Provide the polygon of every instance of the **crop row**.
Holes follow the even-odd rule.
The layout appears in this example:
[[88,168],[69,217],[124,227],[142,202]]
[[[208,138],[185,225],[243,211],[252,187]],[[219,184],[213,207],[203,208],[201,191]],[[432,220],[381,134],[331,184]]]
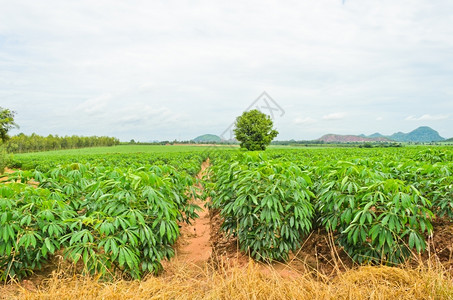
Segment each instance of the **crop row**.
[[240,248],[258,260],[286,260],[290,251],[298,248],[313,227],[323,227],[335,234],[337,243],[342,246],[352,259],[360,263],[382,263],[397,264],[402,262],[413,252],[423,252],[426,248],[427,238],[432,231],[431,221],[435,216],[453,219],[453,200],[452,153],[449,149],[434,150],[405,149],[403,153],[383,149],[379,150],[328,151],[270,151],[267,155],[255,153],[245,154],[224,153],[213,159],[214,165],[211,170],[210,181],[206,186],[214,208],[220,209],[224,220],[222,227],[227,233],[238,237]]
[[6,183],[0,185],[0,278],[4,280],[15,277],[21,278],[42,267],[54,254],[59,253],[87,273],[109,276],[118,271],[133,278],[139,278],[148,273],[158,273],[162,268],[161,261],[174,255],[173,245],[179,235],[179,222],[189,222],[196,217],[199,207],[188,202],[195,194],[193,172],[199,168],[199,156],[185,164],[183,156],[179,157],[179,169],[164,160],[172,161],[177,165],[178,157],[162,157],[162,165],[145,164],[139,167],[135,166],[135,159],[132,155],[127,161],[117,160],[103,161],[98,158],[92,163],[75,163],[57,166],[45,171],[34,170],[26,171],[18,171],[9,175]]
[[31,154],[25,155],[17,155],[12,157],[9,167],[15,169],[19,168],[23,170],[38,170],[42,172],[46,172],[61,165],[66,165],[75,162],[83,164],[89,164],[99,166],[123,168],[139,168],[143,167],[148,168],[154,166],[165,166],[170,165],[187,172],[191,175],[195,175],[199,172],[201,163],[206,159],[208,153],[198,152],[187,152],[181,153],[175,152],[173,153],[120,153],[92,154],[88,155],[84,154],[76,155],[77,154],[66,155],[68,154],[58,156],[51,153],[44,155],[35,155]]

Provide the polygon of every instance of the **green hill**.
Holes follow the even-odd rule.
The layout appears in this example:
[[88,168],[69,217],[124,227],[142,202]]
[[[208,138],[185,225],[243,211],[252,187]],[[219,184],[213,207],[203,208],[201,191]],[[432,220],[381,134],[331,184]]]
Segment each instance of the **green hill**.
[[199,143],[218,143],[222,141],[220,137],[216,135],[210,134],[206,134],[197,137],[193,139],[194,142]]
[[385,136],[377,132],[376,133],[369,135],[368,138],[385,138]]
[[[417,142],[421,143],[440,142],[446,140],[440,136],[438,132],[427,126],[422,126],[408,133],[399,132],[395,133],[390,136],[385,136],[377,132],[373,134],[369,135],[362,134],[358,135],[338,135],[332,134],[326,135],[317,140],[327,142],[336,142],[340,143],[349,142],[355,142],[376,141],[382,142],[386,141],[405,142]],[[452,139],[446,141],[453,141]]]
[[446,140],[438,134],[440,133],[427,126],[422,126],[408,133],[405,133],[399,132],[392,135],[389,138],[395,141],[402,142],[438,142]]

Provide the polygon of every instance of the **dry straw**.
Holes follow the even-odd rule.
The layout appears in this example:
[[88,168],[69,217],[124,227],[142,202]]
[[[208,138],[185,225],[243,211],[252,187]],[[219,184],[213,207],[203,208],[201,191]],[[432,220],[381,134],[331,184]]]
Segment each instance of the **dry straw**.
[[89,277],[67,275],[62,271],[56,272],[37,287],[26,281],[19,284],[13,283],[0,287],[0,298],[9,299],[127,299],[317,299],[453,299],[453,285],[452,276],[439,264],[421,264],[417,267],[364,266],[338,273],[332,278],[315,272],[301,274],[294,273],[290,276],[283,276],[277,271],[251,261],[245,266],[229,266],[225,264],[219,264],[214,268],[208,265],[202,267],[180,263],[171,263],[164,274],[158,277],[149,277],[141,281],[130,281],[120,280],[105,282]]

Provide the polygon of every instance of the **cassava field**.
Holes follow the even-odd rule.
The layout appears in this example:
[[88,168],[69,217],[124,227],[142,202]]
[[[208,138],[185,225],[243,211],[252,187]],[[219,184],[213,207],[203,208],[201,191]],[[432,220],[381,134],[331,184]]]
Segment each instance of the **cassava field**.
[[388,149],[328,148],[271,148],[264,152],[241,152],[237,148],[182,146],[145,146],[131,145],[15,155],[0,182],[0,298],[7,299],[374,299],[453,299],[453,149],[448,147],[408,147]]

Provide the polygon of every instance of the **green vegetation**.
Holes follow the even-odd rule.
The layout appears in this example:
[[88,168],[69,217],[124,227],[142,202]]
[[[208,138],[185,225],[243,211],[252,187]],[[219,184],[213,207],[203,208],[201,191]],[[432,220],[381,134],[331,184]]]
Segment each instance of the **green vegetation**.
[[[268,150],[268,159],[255,161],[249,157],[225,154],[214,159],[211,177],[213,185],[209,190],[215,207],[220,209],[224,220],[223,228],[229,233],[237,236],[242,250],[252,253],[255,258],[274,259],[285,259],[288,249],[297,248],[307,229],[321,227],[334,234],[337,243],[343,247],[353,260],[359,263],[373,263],[398,264],[405,261],[412,252],[419,253],[425,250],[428,237],[432,230],[431,220],[436,216],[453,217],[452,179],[453,153],[449,148],[424,149],[420,148],[404,148],[397,151],[390,149],[326,149]],[[289,242],[282,240],[292,235],[293,229],[300,230]],[[314,206],[314,217],[310,216],[311,206]],[[277,254],[272,252],[282,245]],[[299,203],[288,207],[288,203]],[[297,189],[292,185],[297,181]],[[293,216],[300,219],[291,220]]]
[[224,147],[215,148],[190,146],[152,146],[128,145],[121,146],[35,153],[14,155],[9,166],[23,169],[3,177],[0,186],[0,277],[4,280],[24,277],[41,268],[59,250],[67,260],[84,267],[82,272],[107,277],[120,273],[129,278],[141,278],[148,273],[158,273],[162,268],[161,260],[173,257],[173,246],[179,235],[178,222],[189,222],[195,218],[198,207],[190,203],[201,164],[209,155],[212,165],[209,174],[202,181],[205,187],[205,196],[213,198],[208,206],[219,210],[224,221],[222,227],[228,234],[237,237],[241,250],[262,261],[287,260],[291,251],[296,251],[313,229],[324,229],[332,233],[336,241],[356,263],[401,264],[412,253],[425,252],[428,237],[433,232],[432,221],[436,216],[453,220],[453,162],[453,150],[448,147],[371,148],[269,149],[266,153],[256,152],[225,151]]
[[216,150],[232,149],[232,146],[208,146],[186,145],[128,145],[121,145],[109,147],[99,147],[75,149],[51,151],[27,153],[25,154],[15,154],[15,157],[21,158],[30,157],[38,158],[39,157],[53,157],[57,156],[60,158],[65,156],[80,155],[84,155],[88,156],[92,155],[109,154],[122,154],[145,153],[150,154],[159,153],[163,154],[168,153],[193,152],[202,152]]
[[236,138],[240,143],[241,148],[245,148],[252,151],[259,150],[264,150],[278,134],[278,131],[272,128],[273,124],[271,118],[258,110],[255,109],[250,111],[244,112],[241,116],[237,117],[234,130]]
[[40,136],[34,133],[29,136],[22,133],[12,137],[7,134],[13,128],[20,128],[14,121],[15,112],[5,108],[0,107],[0,140],[1,144],[0,163],[0,171],[3,171],[3,163],[5,159],[4,151],[11,153],[20,153],[55,150],[66,149],[71,149],[91,147],[108,146],[118,145],[120,143],[117,138],[101,136],[103,137],[94,136],[90,137],[75,136],[66,136],[62,137],[50,135],[46,137]]
[[0,107],[0,141],[3,142],[7,141],[9,138],[8,132],[13,128],[18,128],[18,126],[15,122],[14,120],[15,112],[5,108]]
[[338,242],[353,259],[358,262],[392,263],[397,264],[403,262],[410,254],[410,249],[414,248],[419,253],[426,248],[423,232],[429,232],[432,228],[430,221],[433,215],[429,209],[431,203],[413,186],[400,179],[393,179],[392,173],[385,173],[367,165],[370,161],[358,161],[353,163],[348,161],[340,161],[336,166],[327,165],[316,170],[319,179],[317,190],[318,197],[316,205],[320,222],[328,231],[339,231]]
[[[157,273],[162,269],[161,260],[171,258],[174,253],[172,246],[179,235],[178,222],[188,222],[197,216],[196,211],[198,207],[188,202],[194,195],[194,180],[192,175],[198,171],[203,158],[201,152],[195,156],[187,154],[163,155],[151,163],[145,155],[131,158],[113,156],[107,159],[97,156],[86,159],[91,162],[86,164],[70,163],[49,168],[45,171],[18,171],[8,175],[9,184],[2,184],[0,190],[0,278],[4,280],[15,277],[21,278],[42,267],[57,250],[63,250],[64,256],[75,264],[80,260],[83,265],[83,272],[107,277],[117,271],[133,278],[140,278],[147,273]],[[31,180],[38,182],[37,187],[26,184]]]
[[221,150],[231,150],[235,148],[224,146],[219,147],[199,146],[191,146],[133,145],[121,145],[110,147],[101,147],[41,152],[21,154],[15,154],[9,162],[10,168],[19,168],[25,170],[37,169],[41,171],[47,171],[62,164],[70,164],[74,162],[82,163],[115,162],[116,166],[121,167],[134,167],[139,168],[143,166],[160,165],[168,164],[185,168],[191,175],[195,175],[200,166],[193,164],[193,161],[199,161],[200,156],[206,157],[209,153]]
[[10,156],[9,156],[4,148],[5,147],[0,146],[0,174],[3,174],[5,169],[10,163]]
[[33,134],[29,136],[22,133],[15,136],[11,137],[5,145],[8,152],[13,153],[20,153],[66,149],[70,149],[105,146],[112,146],[120,144],[117,138],[101,136],[103,137],[91,136],[93,137],[73,136],[67,136],[61,137],[57,135],[50,135],[46,137],[40,136],[36,134]]
[[310,189],[312,182],[308,175],[297,165],[287,162],[278,163],[269,161],[262,155],[244,154],[234,157],[235,162],[227,161],[217,164],[213,169],[214,180],[215,184],[211,186],[209,194],[213,196],[212,206],[220,211],[225,220],[222,227],[228,234],[237,236],[242,250],[259,260],[287,260],[290,250],[297,250],[312,228],[313,210],[312,200],[314,196]]

